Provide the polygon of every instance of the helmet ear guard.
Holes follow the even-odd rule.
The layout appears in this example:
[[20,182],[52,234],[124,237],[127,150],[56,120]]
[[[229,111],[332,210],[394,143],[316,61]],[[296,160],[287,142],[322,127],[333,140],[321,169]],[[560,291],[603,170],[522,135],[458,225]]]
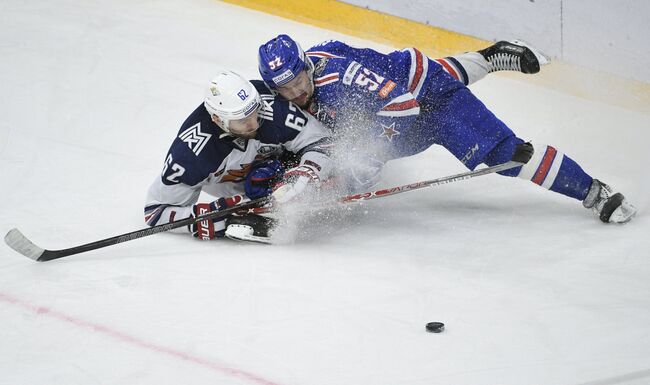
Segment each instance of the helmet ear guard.
[[223,124],[221,128],[225,131],[230,132],[229,127],[230,121],[235,120],[244,119],[252,115],[261,105],[261,99],[259,94],[253,84],[236,73],[228,70],[220,70],[211,80],[205,95],[204,102],[204,106],[209,113],[218,117]]
[[259,47],[258,54],[258,68],[263,80],[272,88],[280,87],[289,82],[299,75],[301,71],[306,70],[311,81],[313,74],[314,66],[310,59],[305,53],[297,42],[287,35],[282,34],[276,37]]

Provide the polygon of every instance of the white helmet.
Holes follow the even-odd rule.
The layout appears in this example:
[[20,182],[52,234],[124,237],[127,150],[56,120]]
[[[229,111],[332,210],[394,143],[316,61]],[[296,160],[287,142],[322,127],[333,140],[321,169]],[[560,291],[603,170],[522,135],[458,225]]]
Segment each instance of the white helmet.
[[261,104],[261,99],[259,94],[251,82],[234,72],[227,70],[220,70],[211,80],[204,101],[204,105],[206,109],[211,115],[215,115],[219,117],[223,123],[223,129],[229,132],[229,122],[232,120],[237,120],[249,117]]

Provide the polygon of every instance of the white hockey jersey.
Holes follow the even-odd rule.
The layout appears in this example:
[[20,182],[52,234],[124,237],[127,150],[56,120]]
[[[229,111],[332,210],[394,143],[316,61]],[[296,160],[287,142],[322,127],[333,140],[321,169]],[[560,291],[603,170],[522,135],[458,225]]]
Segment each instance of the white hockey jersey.
[[156,177],[148,192],[145,205],[145,222],[152,226],[190,217],[193,213],[193,206],[199,198],[200,193],[204,191],[216,198],[244,194],[244,179],[254,163],[271,158],[277,158],[287,152],[295,154],[300,158],[300,165],[307,161],[318,166],[321,181],[328,177],[333,167],[329,152],[331,147],[330,131],[309,114],[280,97],[275,97],[262,81],[252,81],[262,98],[262,106],[258,112],[260,123],[256,138],[247,140],[227,134],[215,124],[202,103],[184,122],[167,155],[161,175]]

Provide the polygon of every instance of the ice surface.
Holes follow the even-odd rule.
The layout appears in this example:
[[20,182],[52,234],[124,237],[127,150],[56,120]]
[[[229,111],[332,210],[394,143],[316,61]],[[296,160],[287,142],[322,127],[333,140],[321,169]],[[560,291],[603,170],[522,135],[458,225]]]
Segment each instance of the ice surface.
[[[309,221],[295,241],[275,246],[197,241],[179,234],[162,234],[55,261],[38,264],[0,245],[0,384],[296,384],[410,384],[645,384],[650,382],[650,222],[648,215],[648,114],[591,101],[527,83],[524,77],[491,76],[475,86],[474,91],[523,138],[554,145],[582,164],[588,172],[623,191],[639,209],[639,216],[626,226],[605,226],[577,202],[515,179],[493,175],[369,202],[345,217]],[[143,200],[150,182],[161,171],[167,148],[185,117],[201,102],[203,87],[216,66],[233,68],[255,78],[257,45],[282,32],[298,36],[304,47],[332,37],[385,50],[382,46],[214,1],[4,1],[0,7],[0,177],[1,233],[17,227],[39,246],[56,250],[143,228]],[[465,171],[443,148],[433,148],[423,154],[389,164],[384,173],[384,186],[398,185]],[[447,331],[436,335],[425,332],[426,322],[444,321]]]

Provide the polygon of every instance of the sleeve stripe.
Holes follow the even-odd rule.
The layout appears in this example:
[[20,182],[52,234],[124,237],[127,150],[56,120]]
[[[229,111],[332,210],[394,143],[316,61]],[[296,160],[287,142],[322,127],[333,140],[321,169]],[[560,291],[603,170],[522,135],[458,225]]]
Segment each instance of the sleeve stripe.
[[145,222],[150,226],[155,226],[159,220],[165,208],[169,206],[165,205],[159,205],[157,208],[152,211],[148,213],[145,210]]
[[323,57],[328,58],[336,58],[343,59],[346,57],[334,55],[330,53],[322,51],[310,51],[305,53],[308,56],[320,57],[323,58]]
[[409,74],[409,82],[408,89],[416,99],[419,95],[428,72],[428,58],[415,48],[405,49],[410,53],[411,59],[411,64]]
[[420,113],[420,109],[419,104],[412,94],[407,93],[397,97],[393,99],[380,110],[377,114],[379,116],[396,117],[400,117],[412,115],[417,115]]
[[381,111],[401,111],[417,107],[419,107],[419,103],[414,99],[412,99],[399,103],[392,103],[383,107]]
[[459,75],[458,73],[453,66],[444,59],[435,59],[435,61],[442,65],[442,66],[446,72],[447,72],[457,80],[461,80]]
[[462,77],[461,81],[466,85],[468,85],[469,81],[469,79],[468,75],[466,71],[462,65],[456,58],[452,57],[449,57],[445,59],[452,63],[454,67],[461,76]]
[[324,86],[324,85],[336,82],[339,80],[339,74],[337,73],[333,73],[331,74],[325,75],[318,78],[314,79],[314,83],[316,87]]
[[379,116],[392,117],[402,117],[414,115],[418,115],[420,112],[420,108],[419,106],[414,108],[404,110],[388,111],[380,111],[376,114]]
[[145,214],[148,212],[152,211],[161,206],[161,204],[156,204],[148,206],[147,206],[144,208]]

